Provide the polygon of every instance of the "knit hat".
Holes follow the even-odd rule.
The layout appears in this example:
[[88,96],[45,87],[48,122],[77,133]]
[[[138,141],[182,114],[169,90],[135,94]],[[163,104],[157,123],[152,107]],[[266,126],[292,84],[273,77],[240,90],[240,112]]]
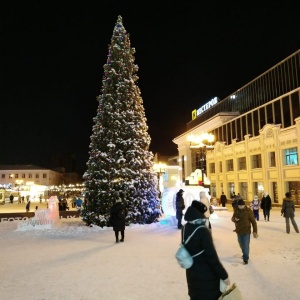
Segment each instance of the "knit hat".
[[179,191],[179,193],[183,193],[184,192],[181,188]]
[[199,212],[204,213],[207,211],[207,206],[201,202],[197,200],[193,200],[191,206],[197,209]]
[[238,205],[245,205],[245,204],[244,200],[240,199],[239,201],[238,199]]

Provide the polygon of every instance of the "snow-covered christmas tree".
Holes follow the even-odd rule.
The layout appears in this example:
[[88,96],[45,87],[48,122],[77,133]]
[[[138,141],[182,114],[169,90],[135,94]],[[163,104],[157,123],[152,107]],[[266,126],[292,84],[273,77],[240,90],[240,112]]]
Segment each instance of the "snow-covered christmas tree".
[[94,224],[102,227],[109,226],[110,209],[117,199],[121,198],[128,211],[126,220],[127,224],[133,223],[146,224],[156,222],[161,213],[159,206],[156,175],[153,171],[153,154],[149,151],[150,139],[140,90],[137,84],[138,77],[136,73],[138,68],[134,61],[135,49],[131,47],[129,35],[124,28],[121,15],[119,16],[115,25],[108,52],[107,62],[104,66],[104,72],[101,93],[98,97],[99,104],[93,127],[92,132],[87,170],[84,175],[86,194],[86,199],[82,214],[83,219],[87,225]]

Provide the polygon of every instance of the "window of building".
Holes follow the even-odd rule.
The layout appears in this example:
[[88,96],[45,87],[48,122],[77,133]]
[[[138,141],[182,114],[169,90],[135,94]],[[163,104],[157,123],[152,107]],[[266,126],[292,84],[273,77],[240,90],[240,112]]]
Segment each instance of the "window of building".
[[292,110],[290,109],[289,96],[282,98],[282,102],[283,120],[283,128],[286,128],[291,126],[291,112]]
[[227,163],[227,171],[233,171],[234,169],[233,163],[233,159],[230,159],[226,161]]
[[238,166],[239,170],[246,170],[246,157],[242,157],[238,158]]
[[47,178],[47,174],[45,173],[43,173],[43,178]]
[[291,105],[292,109],[291,110],[292,116],[292,120],[293,120],[298,117],[300,116],[300,110],[299,97],[299,93],[298,91],[294,93],[291,96]]
[[241,129],[242,133],[241,131],[241,136],[242,140],[244,140],[244,136],[248,134],[246,122],[246,116],[245,116],[241,118]]
[[25,178],[25,174],[22,174],[22,178]]
[[258,136],[259,134],[259,126],[258,115],[258,111],[256,110],[257,111],[253,111],[253,131],[254,129],[253,134],[254,136]]
[[269,155],[270,167],[276,167],[275,152],[270,152]]
[[258,155],[253,155],[252,158],[252,168],[262,168],[261,155],[262,154],[256,154]]
[[28,178],[32,178],[32,174],[28,174]]
[[298,152],[296,147],[294,148],[285,149],[284,152],[285,165],[298,165]]
[[247,131],[248,131],[247,133],[251,135],[253,135],[253,125],[252,114],[250,114],[252,113],[248,114],[244,117],[246,117]]
[[222,169],[222,162],[220,162],[219,165],[219,172],[222,173],[223,172]]
[[14,174],[9,174],[9,178],[13,178],[14,176]]
[[266,124],[265,111],[265,107],[263,107],[259,109],[259,113],[260,125],[260,129],[262,129]]
[[209,165],[210,169],[210,173],[215,173],[215,163],[210,163]]
[[36,173],[35,178],[39,178],[39,174],[37,174]]
[[14,177],[17,178],[18,178],[18,174],[15,174]]
[[3,174],[2,173],[1,178],[5,178],[5,174]]
[[281,124],[281,109],[280,100],[279,100],[275,102],[274,103],[274,108],[275,120],[275,124]]
[[275,123],[273,121],[273,112],[272,103],[266,106],[266,111],[267,117],[266,115],[267,124],[271,124]]

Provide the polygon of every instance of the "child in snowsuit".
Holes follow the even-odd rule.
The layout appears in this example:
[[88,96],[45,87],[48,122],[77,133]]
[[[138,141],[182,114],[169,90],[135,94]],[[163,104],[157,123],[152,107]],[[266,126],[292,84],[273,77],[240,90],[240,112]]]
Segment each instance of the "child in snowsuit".
[[250,206],[253,211],[255,219],[258,221],[259,221],[259,212],[260,202],[258,198],[259,197],[255,195],[254,198],[251,203]]

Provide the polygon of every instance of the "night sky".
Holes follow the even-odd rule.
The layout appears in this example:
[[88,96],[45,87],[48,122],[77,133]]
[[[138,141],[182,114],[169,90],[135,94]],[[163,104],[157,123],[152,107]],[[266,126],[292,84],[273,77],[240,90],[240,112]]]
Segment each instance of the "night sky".
[[281,1],[281,5],[266,1],[231,1],[182,1],[180,5],[173,1],[110,1],[85,1],[81,4],[71,1],[43,1],[9,2],[1,7],[1,45],[0,61],[1,65],[0,164],[34,164],[44,167],[51,167],[51,156],[63,153],[74,153],[77,158],[78,171],[84,171],[87,160],[92,127],[98,104],[95,97],[100,94],[104,64],[107,58],[108,47],[118,15],[122,15],[124,27],[130,34],[131,46],[136,49],[135,62],[139,67],[138,76],[151,140],[150,150],[154,153],[158,152],[162,155],[177,155],[177,147],[171,140],[186,131],[186,125],[191,119],[191,112],[215,96],[223,99],[300,48],[300,33],[299,1]]

